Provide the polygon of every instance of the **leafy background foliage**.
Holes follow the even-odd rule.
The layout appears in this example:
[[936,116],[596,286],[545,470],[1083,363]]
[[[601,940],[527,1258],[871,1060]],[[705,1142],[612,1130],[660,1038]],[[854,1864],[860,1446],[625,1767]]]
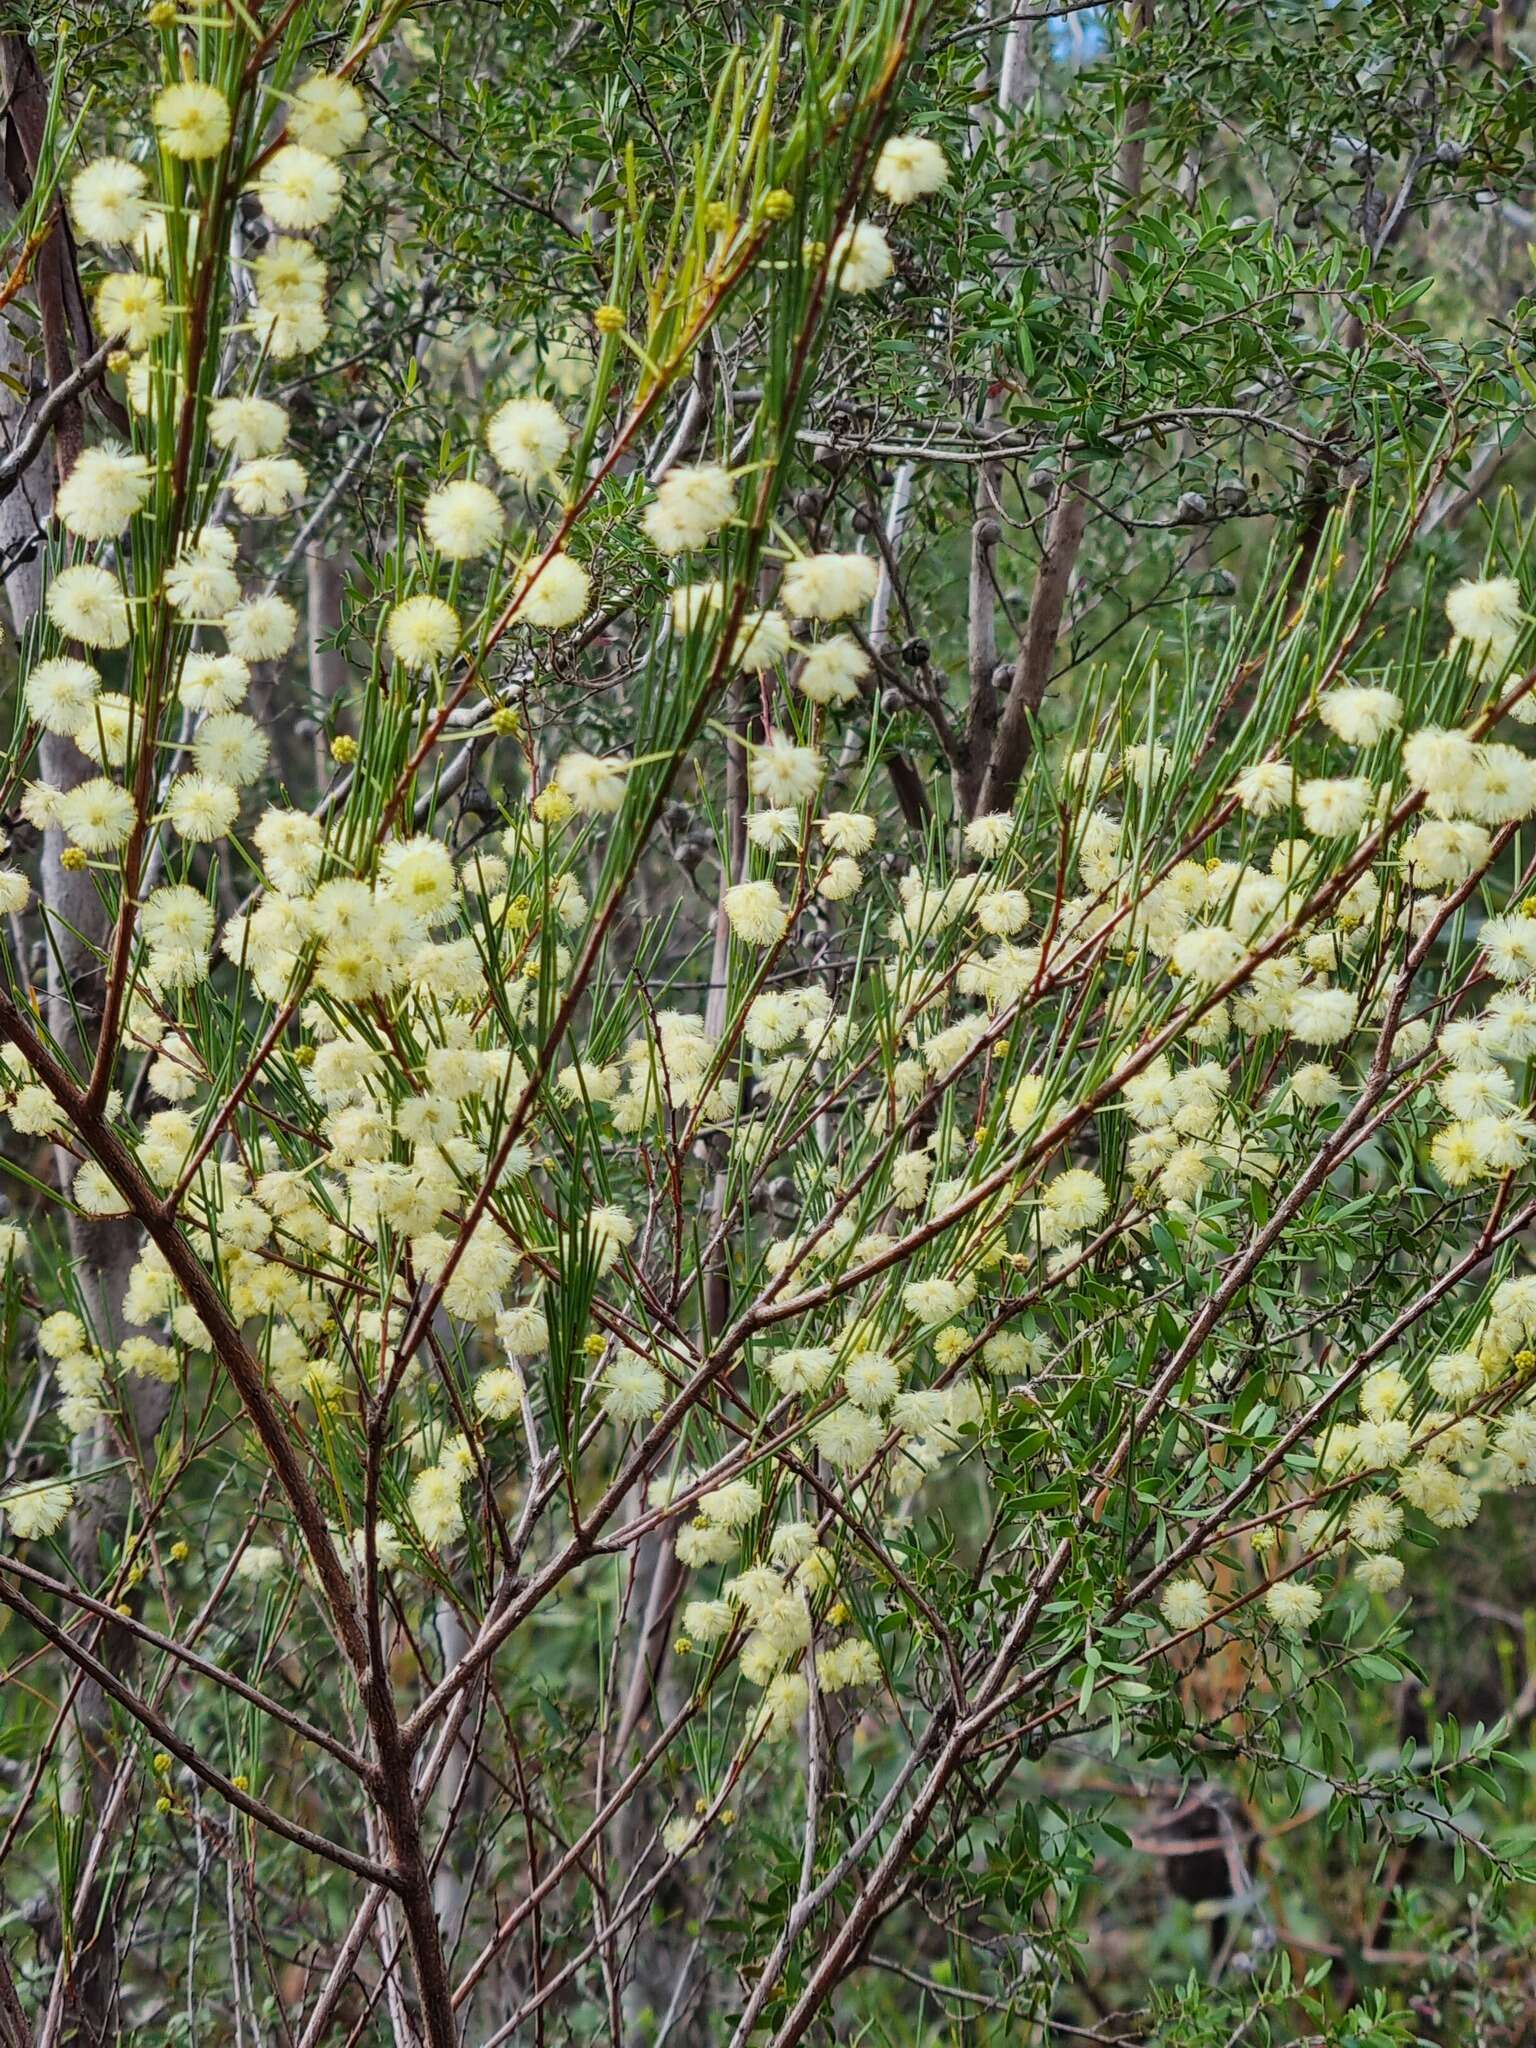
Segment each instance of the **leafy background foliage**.
[[[886,124],[944,147],[952,188],[893,227],[898,276],[880,296],[837,301],[798,383],[789,356],[807,312],[795,266],[753,272],[710,327],[631,452],[593,472],[582,540],[598,608],[577,633],[507,637],[484,665],[515,736],[470,727],[411,788],[416,817],[462,856],[490,845],[565,752],[625,753],[640,761],[623,815],[582,843],[575,871],[594,905],[629,875],[572,1037],[593,1064],[611,1061],[650,1009],[702,1011],[713,980],[721,877],[735,874],[732,762],[758,736],[750,691],[705,705],[713,648],[649,632],[667,581],[636,528],[650,473],[695,390],[706,443],[770,477],[765,506],[804,548],[878,545],[892,568],[876,685],[837,727],[845,808],[879,812],[870,898],[840,915],[811,906],[795,972],[819,975],[888,1067],[902,1000],[877,970],[901,875],[961,874],[973,734],[1020,689],[1035,701],[1015,805],[1029,886],[1048,903],[1077,748],[1157,741],[1171,764],[1155,795],[1123,794],[1146,874],[1216,810],[1234,773],[1301,726],[1320,678],[1391,683],[1406,721],[1459,723],[1488,696],[1446,658],[1441,604],[1454,578],[1512,573],[1528,591],[1532,31],[1520,6],[1147,5],[1117,14],[934,9],[903,68]],[[1517,2042],[1530,2036],[1531,1716],[1536,1703],[1530,1504],[1492,1494],[1465,1532],[1416,1528],[1402,1597],[1346,1590],[1303,1642],[1239,1621],[1218,1643],[1164,1647],[1152,1597],[1128,1600],[1190,1520],[1235,1499],[1217,1589],[1252,1590],[1268,1558],[1244,1492],[1335,1346],[1364,1349],[1474,1240],[1485,1211],[1450,1194],[1425,1166],[1433,1104],[1410,1103],[1308,1199],[1159,1418],[1147,1454],[1101,1499],[1107,1456],[1164,1360],[1289,1183],[1233,1182],[1199,1215],[1158,1217],[1023,1323],[1047,1360],[1038,1385],[987,1392],[986,1426],[865,1534],[879,1546],[841,1592],[889,1681],[832,1727],[811,1876],[832,1876],[823,1915],[769,1971],[794,1903],[804,1893],[806,1764],[796,1748],[730,1776],[744,1688],[728,1679],[663,1755],[634,1834],[603,1836],[535,1920],[527,1951],[498,1962],[465,2039],[727,2041],[761,1974],[764,2041],[789,2026],[864,1864],[848,1857],[945,1694],[935,1623],[957,1658],[985,1663],[1063,1545],[1030,1654],[1059,1713],[981,1745],[940,1798],[810,2038],[868,2041]],[[324,512],[296,554],[297,522],[243,535],[248,561],[306,604],[311,647],[257,673],[272,778],[297,805],[331,801],[355,851],[378,835],[423,705],[385,686],[377,632],[412,573],[402,535],[429,485],[453,474],[496,400],[537,386],[607,443],[650,368],[614,354],[593,327],[600,302],[642,331],[711,205],[735,220],[747,81],[776,52],[775,178],[796,192],[795,234],[834,219],[848,169],[829,24],[807,9],[439,4],[388,11],[361,74],[371,133],[328,232],[333,324],[323,349],[272,366]],[[125,1717],[107,1717],[112,1757],[140,1754],[109,1883],[81,1878],[97,1810],[79,1799],[57,1720],[64,1664],[14,1615],[0,1640],[10,1963],[28,2012],[44,2009],[65,1959],[105,1944],[119,1959],[102,2023],[87,1996],[54,2020],[55,2038],[292,2039],[352,1919],[356,1887],[321,1860],[212,1799]],[[615,1761],[615,1668],[633,1652],[656,1557],[601,1555],[532,1610],[476,1697],[476,1769],[465,1780],[434,1878],[457,1973],[591,1820]],[[710,1136],[675,1254],[700,1276],[682,1312],[695,1332],[726,1329],[763,1292],[769,1245],[813,1224],[882,1135],[850,1097],[811,1122],[766,1177]],[[599,1118],[551,1100],[541,1109],[542,1216],[563,1272],[540,1413],[551,1420],[573,1504],[590,1509],[615,1461],[582,1445],[583,1343],[599,1292],[581,1219],[642,1192]],[[182,1464],[165,1535],[189,1546],[133,1595],[149,1625],[179,1636],[219,1578],[258,1502],[268,1514],[260,1450],[236,1428],[215,1374],[189,1388],[160,1443],[162,1472]],[[88,150],[143,130],[165,37],[115,2],[12,12]],[[325,1835],[356,1825],[347,1771],[244,1701],[176,1680],[176,1734]],[[322,1617],[293,1574],[218,1608],[208,1655],[326,1725],[341,1681]],[[8,1195],[32,1242],[29,1282],[6,1294],[6,1440],[28,1475],[39,1313],[79,1299],[79,1245],[47,1200],[48,1147],[7,1148]],[[453,1565],[430,1562],[393,1598],[393,1674],[403,1695],[461,1655],[498,1585],[494,1511],[472,1520]],[[1004,1089],[1032,1064],[1105,1084],[1124,1046],[1078,1046],[1061,1014],[1020,1017],[986,1094],[956,1090],[933,1113],[976,1177],[1005,1157]],[[620,1964],[594,1935],[668,1814],[711,1802],[708,1850],[663,1872]],[[1091,509],[1043,674],[1016,667],[1065,477]],[[240,1072],[260,1008],[244,983],[218,983],[197,1008],[198,1048],[215,1077]],[[414,2039],[416,1993],[383,1992],[382,1948],[347,1993],[338,2038]],[[292,9],[284,42],[305,69],[342,61],[358,26],[345,8]],[[304,1410],[306,1449],[357,1500],[367,1461],[347,1430]],[[47,1561],[79,1586],[113,1583],[125,1530],[116,1523]],[[776,536],[759,526],[726,536],[721,573],[748,588]],[[668,1645],[644,1704],[650,1736],[689,1695]],[[264,1108],[302,1126],[303,1062],[275,1059]],[[1117,1193],[1134,1198],[1113,1103],[1090,1155]],[[555,933],[533,1014],[505,1031],[531,1057],[553,1018]],[[5,308],[23,366],[43,378],[39,322],[27,291]],[[676,1462],[705,1467],[728,1438],[718,1413],[692,1418]],[[1331,1121],[1266,1130],[1294,1179]],[[913,949],[936,982],[959,964],[960,936],[935,928]],[[1489,878],[1489,908],[1528,885],[1518,834]],[[13,987],[46,977],[46,937],[16,933]],[[1235,1049],[1235,1096],[1256,1099],[1273,1049]],[[711,1185],[742,1226],[711,1272]],[[733,947],[721,1014],[744,1002],[757,964]],[[1471,1328],[1473,1293],[1436,1308],[1436,1342]],[[739,1391],[752,1419],[775,1395],[754,1354]],[[410,1464],[392,1461],[380,1505],[403,1522]],[[467,1388],[483,1335],[445,1338]],[[1459,921],[1428,972],[1471,960]],[[1317,1482],[1306,1445],[1283,1467],[1303,1496]],[[355,736],[362,758],[349,779],[329,743]],[[478,932],[498,985],[506,933]],[[243,881],[208,870],[222,915]]]

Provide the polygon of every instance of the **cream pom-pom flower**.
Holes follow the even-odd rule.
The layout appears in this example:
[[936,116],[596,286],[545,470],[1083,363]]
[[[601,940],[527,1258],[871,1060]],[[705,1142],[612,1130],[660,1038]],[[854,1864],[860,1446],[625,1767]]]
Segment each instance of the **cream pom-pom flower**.
[[557,764],[554,782],[571,800],[579,813],[615,815],[622,807],[627,787],[627,775],[632,764],[627,760],[603,759],[577,750],[567,755]]
[[835,634],[805,650],[803,662],[793,679],[794,687],[811,702],[827,705],[844,705],[858,698],[860,682],[871,672],[871,660],[851,634]]
[[723,903],[733,933],[745,944],[761,947],[772,945],[782,938],[788,926],[788,912],[772,883],[767,881],[749,881],[734,885],[725,892]]
[[276,150],[257,176],[254,189],[265,211],[279,228],[304,233],[324,225],[333,217],[341,201],[344,181],[340,167],[329,157],[299,143],[290,143]]
[[735,665],[747,673],[760,674],[782,659],[788,653],[791,643],[790,628],[782,613],[775,609],[769,608],[747,616],[739,627],[732,655]]
[[748,781],[751,792],[775,806],[798,806],[813,797],[820,786],[825,770],[822,758],[815,748],[798,746],[781,734],[752,749],[748,766]]
[[121,157],[105,156],[86,164],[70,181],[70,212],[77,230],[90,240],[109,245],[128,245],[149,217],[146,174],[141,167]]
[[385,631],[386,641],[396,660],[408,669],[423,669],[435,666],[450,656],[460,643],[461,625],[457,612],[445,600],[422,592],[406,599],[389,612]]
[[60,795],[57,806],[57,819],[66,836],[88,853],[106,853],[120,848],[131,834],[135,819],[134,801],[129,792],[105,777],[94,777]]
[[266,878],[273,889],[286,896],[301,896],[313,887],[319,876],[324,856],[324,828],[310,813],[271,807],[262,815],[252,836],[264,863]]
[[362,141],[367,129],[366,105],[359,89],[347,79],[323,73],[309,76],[295,89],[289,104],[287,131],[292,140],[326,156],[336,156],[354,148]]
[[249,662],[277,659],[292,646],[298,627],[297,612],[287,600],[274,595],[253,598],[231,609],[222,621],[230,652]]
[[491,454],[506,476],[525,483],[539,482],[553,471],[568,450],[572,432],[550,401],[532,397],[507,400],[492,416],[486,427],[486,442]]
[[723,599],[722,585],[717,581],[713,580],[678,587],[671,593],[668,606],[672,627],[678,633],[685,634],[707,624],[713,613],[719,609]]
[[1261,761],[1242,771],[1233,781],[1230,792],[1245,811],[1256,818],[1264,818],[1289,807],[1294,797],[1296,782],[1294,769],[1285,761]]
[[272,359],[282,361],[311,353],[323,343],[329,331],[329,322],[320,302],[296,302],[279,308],[263,298],[251,308],[250,325],[253,333]]
[[111,572],[97,564],[81,563],[63,569],[52,579],[45,601],[49,619],[66,638],[77,640],[88,646],[115,649],[127,645],[130,633],[127,605],[121,585]]
[[185,161],[197,161],[219,155],[233,131],[229,102],[214,86],[194,79],[166,85],[157,95],[152,105],[152,120],[162,147],[172,156]]
[[699,1499],[698,1512],[703,1518],[723,1527],[738,1528],[755,1519],[761,1511],[763,1498],[760,1488],[748,1479],[736,1479],[713,1489]]
[[452,915],[457,905],[457,883],[451,855],[442,842],[424,833],[388,843],[380,858],[380,891],[392,901],[399,904],[429,927]]
[[462,1500],[463,1475],[448,1465],[433,1465],[421,1470],[412,1482],[408,1499],[409,1511],[425,1543],[434,1550],[452,1541],[463,1532],[465,1521]]
[[915,135],[892,136],[881,149],[872,179],[873,189],[894,206],[905,206],[945,188],[949,181],[948,165],[942,148],[928,138]]
[[71,738],[91,720],[101,686],[101,675],[88,663],[67,656],[38,662],[26,676],[25,697],[28,714],[47,731]]
[[1400,1558],[1387,1554],[1371,1554],[1362,1559],[1356,1569],[1355,1577],[1372,1594],[1384,1594],[1394,1590],[1400,1585],[1404,1576],[1404,1565]]
[[131,699],[121,692],[104,692],[95,700],[90,718],[84,721],[74,735],[75,744],[92,760],[119,767],[125,762],[131,743],[136,740],[138,724]]
[[839,234],[831,249],[829,266],[832,279],[838,289],[851,295],[863,295],[882,287],[894,273],[894,258],[884,231],[876,223],[861,221],[850,225]]
[[869,851],[875,842],[877,831],[876,819],[865,812],[827,812],[817,828],[825,842],[833,851],[857,857]]
[[800,819],[796,810],[783,807],[772,807],[750,813],[747,822],[747,834],[749,843],[772,855],[782,852],[795,843],[799,833]]
[[235,709],[244,701],[250,685],[250,669],[245,661],[231,654],[191,653],[185,659],[178,685],[178,697],[183,706],[197,715]]
[[994,860],[1005,851],[1013,836],[1014,820],[1009,813],[987,813],[972,819],[965,829],[963,839],[965,849],[974,859]]
[[305,467],[295,459],[277,456],[253,458],[240,464],[229,477],[229,489],[236,506],[249,517],[274,516],[290,509],[302,499],[309,485]]
[[1222,926],[1200,926],[1180,934],[1168,957],[1174,972],[1212,986],[1224,980],[1236,970],[1246,956],[1245,949],[1234,933]]
[[221,622],[239,601],[240,581],[231,565],[233,551],[224,549],[222,529],[212,529],[188,542],[183,543],[163,582],[168,603],[183,618],[206,622]]
[[576,623],[585,615],[590,603],[590,578],[586,570],[565,553],[559,552],[550,557],[541,567],[534,563],[527,572],[520,588],[517,615],[522,622],[550,630],[558,630]]
[[291,236],[279,236],[251,260],[250,265],[261,307],[267,310],[295,314],[322,307],[328,274],[324,260],[307,241]]
[[193,739],[191,751],[196,769],[213,779],[243,788],[260,778],[270,756],[270,743],[253,718],[239,711],[213,713],[206,717]]
[[472,1395],[477,1411],[494,1421],[506,1421],[518,1413],[524,1393],[523,1376],[513,1367],[500,1367],[483,1373],[473,1382]]
[[212,943],[215,922],[213,909],[201,891],[187,884],[168,884],[155,889],[145,898],[140,925],[147,944],[157,950],[187,947],[205,951]]
[[495,553],[504,531],[504,514],[499,500],[487,486],[470,479],[458,479],[438,487],[427,497],[422,514],[422,529],[428,541],[445,560],[460,561],[477,559]]
[[1285,1633],[1301,1633],[1316,1620],[1322,1609],[1322,1597],[1313,1587],[1290,1579],[1276,1582],[1265,1593],[1265,1607],[1272,1621]]
[[1212,1604],[1210,1592],[1197,1578],[1174,1579],[1165,1587],[1160,1600],[1161,1611],[1169,1627],[1178,1632],[1203,1625],[1209,1618]]
[[1308,986],[1294,991],[1289,998],[1286,1021],[1290,1035],[1301,1043],[1314,1046],[1325,1046],[1337,1043],[1349,1037],[1356,1023],[1356,998],[1347,990]]
[[173,315],[166,301],[163,279],[141,272],[110,273],[102,282],[97,293],[97,319],[100,330],[109,337],[120,336],[129,351],[140,352],[169,331]]
[[656,497],[642,515],[642,525],[648,537],[661,552],[670,555],[706,546],[735,513],[735,490],[729,472],[719,464],[674,468],[658,486]]
[[1374,796],[1373,786],[1367,777],[1307,778],[1298,785],[1297,794],[1302,821],[1307,831],[1325,837],[1342,837],[1356,833],[1369,814]]
[[648,1420],[661,1411],[665,1396],[665,1382],[661,1373],[633,1351],[624,1350],[611,1366],[602,1386],[605,1407],[611,1420],[622,1424]]
[[1464,579],[1452,588],[1445,601],[1446,616],[1457,639],[1466,643],[1474,654],[1499,655],[1508,652],[1518,638],[1525,619],[1519,585],[1512,577],[1501,576],[1479,579]]
[[120,533],[147,501],[152,487],[152,470],[148,460],[125,449],[101,447],[83,450],[55,495],[55,510],[62,524],[76,536],[91,542],[109,539]]
[[1354,746],[1370,746],[1401,724],[1402,699],[1389,689],[1345,684],[1325,692],[1318,700],[1317,710],[1320,720],[1346,744]]
[[191,843],[208,843],[223,837],[232,829],[239,810],[239,793],[233,786],[200,773],[178,776],[168,792],[166,816],[177,834]]
[[220,397],[210,406],[208,417],[209,436],[214,445],[242,462],[277,453],[282,449],[288,433],[289,419],[286,409],[274,401],[254,395]]
[[874,558],[854,553],[824,553],[791,561],[785,568],[779,595],[784,609],[797,617],[825,620],[843,618],[866,607],[874,597],[879,578],[879,568]]
[[72,1509],[74,1498],[73,1488],[65,1482],[47,1482],[26,1486],[0,1498],[0,1514],[9,1524],[12,1532],[19,1540],[36,1540],[51,1535],[64,1524]]

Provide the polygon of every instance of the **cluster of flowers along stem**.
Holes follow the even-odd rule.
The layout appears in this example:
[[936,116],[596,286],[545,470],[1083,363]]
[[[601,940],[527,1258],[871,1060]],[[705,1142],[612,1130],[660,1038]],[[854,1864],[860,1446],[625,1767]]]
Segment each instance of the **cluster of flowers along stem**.
[[[647,633],[678,650],[728,635],[721,670],[756,681],[766,716],[746,745],[746,865],[720,891],[731,991],[726,1015],[614,998],[554,1060],[542,1035],[597,930],[605,838],[632,814],[640,760],[556,746],[494,841],[462,854],[396,803],[376,844],[348,834],[344,810],[247,803],[270,770],[269,737],[246,707],[254,664],[281,662],[299,626],[292,602],[244,575],[225,504],[251,522],[295,515],[311,489],[264,376],[326,338],[326,266],[312,239],[338,212],[365,105],[346,78],[302,82],[250,183],[275,232],[230,303],[248,345],[230,389],[193,398],[199,508],[151,586],[134,581],[132,538],[170,513],[162,429],[189,416],[179,288],[195,273],[210,191],[191,174],[230,145],[231,109],[212,84],[170,83],[153,109],[158,150],[182,172],[170,198],[127,156],[89,162],[68,186],[75,226],[118,261],[97,288],[98,322],[122,343],[136,445],[88,447],[56,493],[59,542],[22,684],[27,731],[71,742],[85,771],[65,787],[29,779],[20,812],[98,877],[126,934],[122,1056],[103,1112],[217,1284],[300,1442],[346,1434],[364,1396],[391,1389],[392,1457],[381,1515],[331,1485],[335,1544],[360,1570],[445,1571],[505,1476],[540,1472],[547,1431],[613,1470],[633,1468],[691,1580],[678,1651],[725,1659],[762,1695],[755,1734],[795,1728],[809,1691],[882,1685],[889,1652],[855,1629],[825,1492],[904,1502],[1024,1403],[1041,1409],[1080,1345],[1073,1281],[1095,1258],[1135,1267],[1154,1223],[1175,1224],[1200,1258],[1204,1221],[1238,1189],[1283,1187],[1380,1085],[1453,1202],[1520,1172],[1536,1141],[1522,1080],[1536,1043],[1536,919],[1521,900],[1445,945],[1437,990],[1397,979],[1536,810],[1536,762],[1486,723],[1525,625],[1518,588],[1498,577],[1454,589],[1447,665],[1478,697],[1462,725],[1411,727],[1391,681],[1330,680],[1289,738],[1234,774],[1185,847],[1144,853],[1172,756],[1157,737],[1079,747],[1035,771],[1059,779],[1066,851],[1023,830],[1023,808],[964,821],[925,865],[902,866],[840,721],[868,704],[877,556],[774,536],[777,588],[750,601],[696,563],[741,521],[740,479],[723,458],[673,467],[647,495],[637,527],[674,580]],[[1487,1492],[1536,1475],[1536,1280],[1502,1274],[1459,1341],[1343,1375],[1288,1563],[1272,1520],[1254,1551],[1277,1562],[1263,1601],[1278,1629],[1305,1629],[1323,1608],[1310,1563],[1347,1542],[1369,1592],[1394,1588],[1406,1518],[1462,1527]],[[577,430],[549,397],[511,396],[416,509],[410,583],[376,621],[386,692],[435,706],[491,618],[556,635],[588,618],[598,576],[578,520],[553,548],[512,529],[503,492],[560,504]],[[658,1157],[725,1159],[726,1198],[743,1223],[734,1279],[756,1308],[737,1338],[750,1426],[734,1438],[672,1436],[709,1349],[653,1310]],[[60,1439],[93,1430],[135,1377],[176,1384],[205,1368],[211,1333],[162,1247],[143,1244],[113,1342],[68,1304],[38,1320]],[[13,1054],[2,1077],[12,1132],[77,1155],[68,1198],[88,1218],[133,1211],[50,1082]],[[817,1117],[837,1120],[832,1149],[790,1229],[768,1229],[757,1193]],[[886,230],[864,218],[815,259],[847,295],[879,290],[896,268]],[[906,135],[885,144],[872,183],[893,210],[944,189],[943,153]],[[581,1123],[604,1160],[601,1188],[578,1212],[551,1191],[557,1127]],[[52,1535],[75,1497],[63,1478],[12,1490],[2,1507],[16,1539]],[[213,990],[250,1017],[238,1103],[206,1051]],[[404,1348],[426,1296],[450,1323],[463,1400]],[[1183,1568],[1159,1594],[1175,1632],[1206,1625],[1216,1609],[1206,1576]],[[863,974],[825,976],[799,945],[811,925],[858,939]],[[242,1549],[239,1576],[257,1582],[304,1562],[287,1537]],[[0,910],[26,916],[34,886],[19,866],[0,877]],[[1233,1085],[1251,1044],[1269,1048],[1262,1088]],[[240,878],[241,908],[221,909],[217,862]],[[102,670],[121,655],[141,688],[112,688]]]

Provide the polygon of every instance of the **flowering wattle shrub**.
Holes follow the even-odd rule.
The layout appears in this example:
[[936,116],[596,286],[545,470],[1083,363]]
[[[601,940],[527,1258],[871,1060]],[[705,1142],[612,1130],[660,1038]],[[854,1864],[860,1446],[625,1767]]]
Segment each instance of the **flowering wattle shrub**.
[[[7,578],[16,660],[4,803],[5,1425],[6,1883],[53,1897],[0,1969],[0,2032],[35,2039],[542,2041],[1046,2040],[1408,2039],[1423,2005],[1309,1967],[1329,1946],[1279,1881],[1288,1829],[1313,1817],[1384,1875],[1361,1953],[1391,1948],[1391,1890],[1482,1860],[1475,1913],[1500,1915],[1525,1848],[1475,1801],[1513,1798],[1507,1727],[1380,1732],[1414,1664],[1409,1628],[1458,1532],[1512,1515],[1536,1471],[1535,752],[1523,549],[1500,525],[1457,569],[1422,558],[1425,523],[1465,441],[1443,365],[1370,413],[1376,476],[1342,475],[1222,612],[1053,666],[1100,461],[1163,431],[1149,399],[1095,419],[1020,486],[998,439],[1041,415],[1028,382],[950,373],[973,443],[881,415],[890,360],[924,359],[903,402],[933,405],[942,350],[1008,351],[1028,305],[964,341],[907,316],[1020,116],[1015,26],[983,91],[949,17],[892,0],[754,28],[674,136],[669,190],[627,145],[573,206],[522,195],[538,233],[582,265],[582,295],[504,336],[465,307],[390,183],[437,9],[213,6],[195,17],[149,9],[145,91],[72,112],[67,35],[52,92],[13,35],[8,74],[30,121],[8,297],[35,292],[48,395],[16,405],[7,488],[37,519]],[[1107,1872],[1159,1853],[1190,1876],[1213,1944],[1144,1957],[1134,2022],[1091,1988]],[[1128,25],[1115,191],[1092,254],[1095,347],[1154,278],[1117,208],[1145,198],[1149,11]],[[343,410],[383,291],[413,294],[388,409]],[[1023,614],[997,568],[1008,525],[1040,542]],[[1399,1891],[1398,1917],[1445,1941],[1458,1911]],[[1311,462],[1343,461],[1339,420],[1289,432]],[[573,161],[596,162],[618,101],[579,126]],[[974,264],[1018,236],[1011,189]]]

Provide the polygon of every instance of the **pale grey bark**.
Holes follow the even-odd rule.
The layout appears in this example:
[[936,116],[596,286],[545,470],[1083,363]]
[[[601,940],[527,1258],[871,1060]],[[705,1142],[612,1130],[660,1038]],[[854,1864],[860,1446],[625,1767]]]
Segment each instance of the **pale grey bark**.
[[345,568],[323,536],[316,538],[305,551],[308,656],[311,692],[315,701],[316,727],[313,743],[317,784],[323,787],[331,773],[326,727],[328,708],[345,686],[349,667],[344,650],[327,644],[340,629]]

